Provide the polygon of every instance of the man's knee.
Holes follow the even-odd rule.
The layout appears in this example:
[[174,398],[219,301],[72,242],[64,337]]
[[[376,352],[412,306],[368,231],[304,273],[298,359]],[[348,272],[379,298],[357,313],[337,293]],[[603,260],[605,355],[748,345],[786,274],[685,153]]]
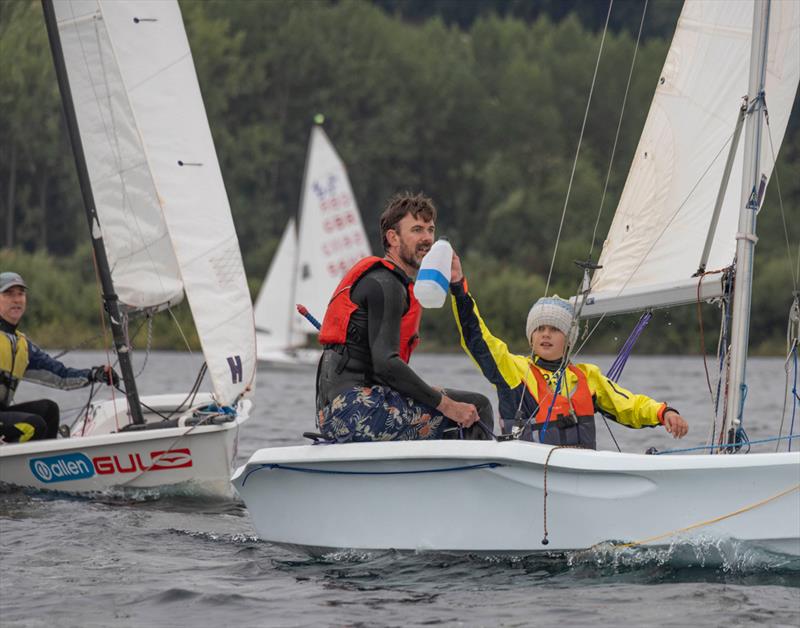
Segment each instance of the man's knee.
[[48,427],[45,421],[42,417],[35,414],[14,412],[15,413],[5,413],[0,422],[0,434],[5,442],[16,443],[21,443],[33,440],[43,440],[48,438]]
[[42,417],[46,425],[46,434],[45,438],[57,439],[60,421],[60,410],[58,404],[52,400],[48,399],[40,399],[19,405],[20,409]]

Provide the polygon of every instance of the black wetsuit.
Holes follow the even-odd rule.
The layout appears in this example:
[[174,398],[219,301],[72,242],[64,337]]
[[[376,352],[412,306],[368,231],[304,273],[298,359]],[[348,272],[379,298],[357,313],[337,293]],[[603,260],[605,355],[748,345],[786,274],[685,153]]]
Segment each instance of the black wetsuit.
[[[429,385],[418,376],[410,366],[401,359],[398,350],[400,339],[400,320],[409,307],[407,288],[400,276],[387,268],[378,266],[368,272],[358,280],[351,290],[350,298],[358,307],[350,317],[345,344],[325,348],[319,364],[317,380],[317,408],[320,412],[340,394],[357,387],[386,386],[434,410],[441,403],[442,393]],[[493,427],[493,414],[490,401],[483,394],[447,389],[446,394],[452,399],[476,405],[483,424],[491,431]]]

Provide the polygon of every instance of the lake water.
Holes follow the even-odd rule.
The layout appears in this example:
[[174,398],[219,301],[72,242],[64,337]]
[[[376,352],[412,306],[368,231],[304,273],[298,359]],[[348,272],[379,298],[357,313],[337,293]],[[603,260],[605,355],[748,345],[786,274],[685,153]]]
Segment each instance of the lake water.
[[[258,540],[244,507],[239,501],[210,501],[194,498],[106,500],[59,497],[8,489],[0,495],[0,627],[15,626],[196,626],[549,626],[704,626],[741,625],[798,626],[800,622],[800,561],[730,546],[576,553],[565,558],[488,558],[424,554],[338,555],[321,560],[305,557]],[[300,444],[302,431],[313,430],[313,370],[297,373],[260,371],[254,416],[243,428],[240,447],[242,461],[260,446]],[[675,405],[690,423],[690,433],[680,446],[704,443],[710,428],[710,404],[701,357],[633,357],[622,376],[622,385]],[[751,440],[775,435],[782,408],[784,373],[780,359],[752,359],[748,364],[747,430]],[[188,390],[203,359],[198,355],[159,353],[151,355],[140,381],[142,394]],[[413,365],[430,383],[480,391],[495,399],[493,391],[463,354],[415,356]],[[678,444],[661,429],[631,430],[615,425],[613,431],[623,451],[642,452],[651,445],[663,450]],[[66,422],[86,400],[86,390],[66,393],[23,383],[17,397],[20,401],[49,395],[60,403]],[[75,353],[64,358],[69,365],[86,366],[105,361],[101,353]],[[598,422],[599,448],[615,448],[604,425]],[[611,357],[591,359],[606,369]]]

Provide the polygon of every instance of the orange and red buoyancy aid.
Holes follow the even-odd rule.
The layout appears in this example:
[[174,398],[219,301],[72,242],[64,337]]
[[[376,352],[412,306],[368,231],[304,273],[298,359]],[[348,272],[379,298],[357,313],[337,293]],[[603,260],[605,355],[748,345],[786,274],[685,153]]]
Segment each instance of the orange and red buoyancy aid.
[[550,422],[556,424],[565,420],[570,423],[569,417],[573,416],[577,419],[593,418],[595,411],[593,397],[585,375],[580,369],[570,364],[567,368],[577,377],[577,383],[575,391],[569,399],[564,394],[558,394],[553,402],[554,391],[550,389],[543,375],[535,365],[531,364],[531,369],[536,380],[538,409],[535,418],[536,427],[540,427],[547,421],[548,411],[550,415]]
[[359,307],[351,298],[351,290],[358,280],[375,267],[381,265],[393,272],[402,280],[407,290],[409,302],[408,310],[403,314],[400,324],[400,341],[398,350],[400,358],[407,364],[413,351],[419,343],[419,326],[421,318],[421,307],[414,295],[413,284],[393,263],[372,255],[357,262],[344,276],[335,290],[327,308],[319,335],[319,342],[323,345],[341,345],[346,342],[348,326],[352,315]]

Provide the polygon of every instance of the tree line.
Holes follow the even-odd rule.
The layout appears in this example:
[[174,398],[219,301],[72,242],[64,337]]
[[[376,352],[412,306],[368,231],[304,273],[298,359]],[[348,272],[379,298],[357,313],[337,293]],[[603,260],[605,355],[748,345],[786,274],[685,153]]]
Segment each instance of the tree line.
[[[581,0],[524,2],[422,2],[393,0],[277,2],[183,0],[181,6],[253,294],[258,289],[287,220],[297,212],[308,137],[315,113],[325,114],[325,128],[345,164],[375,252],[381,251],[377,222],[386,199],[399,190],[425,191],[441,211],[436,231],[447,236],[462,256],[472,289],[491,328],[518,348],[524,347],[524,319],[532,300],[542,295],[554,249],[607,12],[606,4]],[[84,215],[39,3],[25,0],[0,3],[0,213],[2,221],[0,264],[36,276],[27,330],[42,343],[57,346],[79,342],[97,327],[98,307]],[[621,192],[669,43],[680,4],[664,0],[649,3],[607,191],[603,192],[644,2],[617,2],[612,10],[554,267],[550,292],[572,294],[581,277],[574,259],[585,259],[593,244],[595,260]],[[772,183],[759,219],[752,343],[761,352],[780,352],[792,288],[792,258],[796,259],[800,226],[792,218],[800,199],[800,126],[794,114],[776,167],[785,214],[782,218],[776,185]],[[641,339],[642,351],[689,352],[700,350],[696,309],[688,307],[656,314],[658,331]],[[423,334],[429,347],[455,347],[457,334],[448,311],[426,313]],[[624,317],[605,322],[589,349],[610,352],[622,343],[632,322]],[[154,346],[175,347],[180,336],[166,323],[157,323]],[[715,309],[706,307],[703,317],[706,333],[717,324]],[[64,298],[53,308],[35,294]]]

